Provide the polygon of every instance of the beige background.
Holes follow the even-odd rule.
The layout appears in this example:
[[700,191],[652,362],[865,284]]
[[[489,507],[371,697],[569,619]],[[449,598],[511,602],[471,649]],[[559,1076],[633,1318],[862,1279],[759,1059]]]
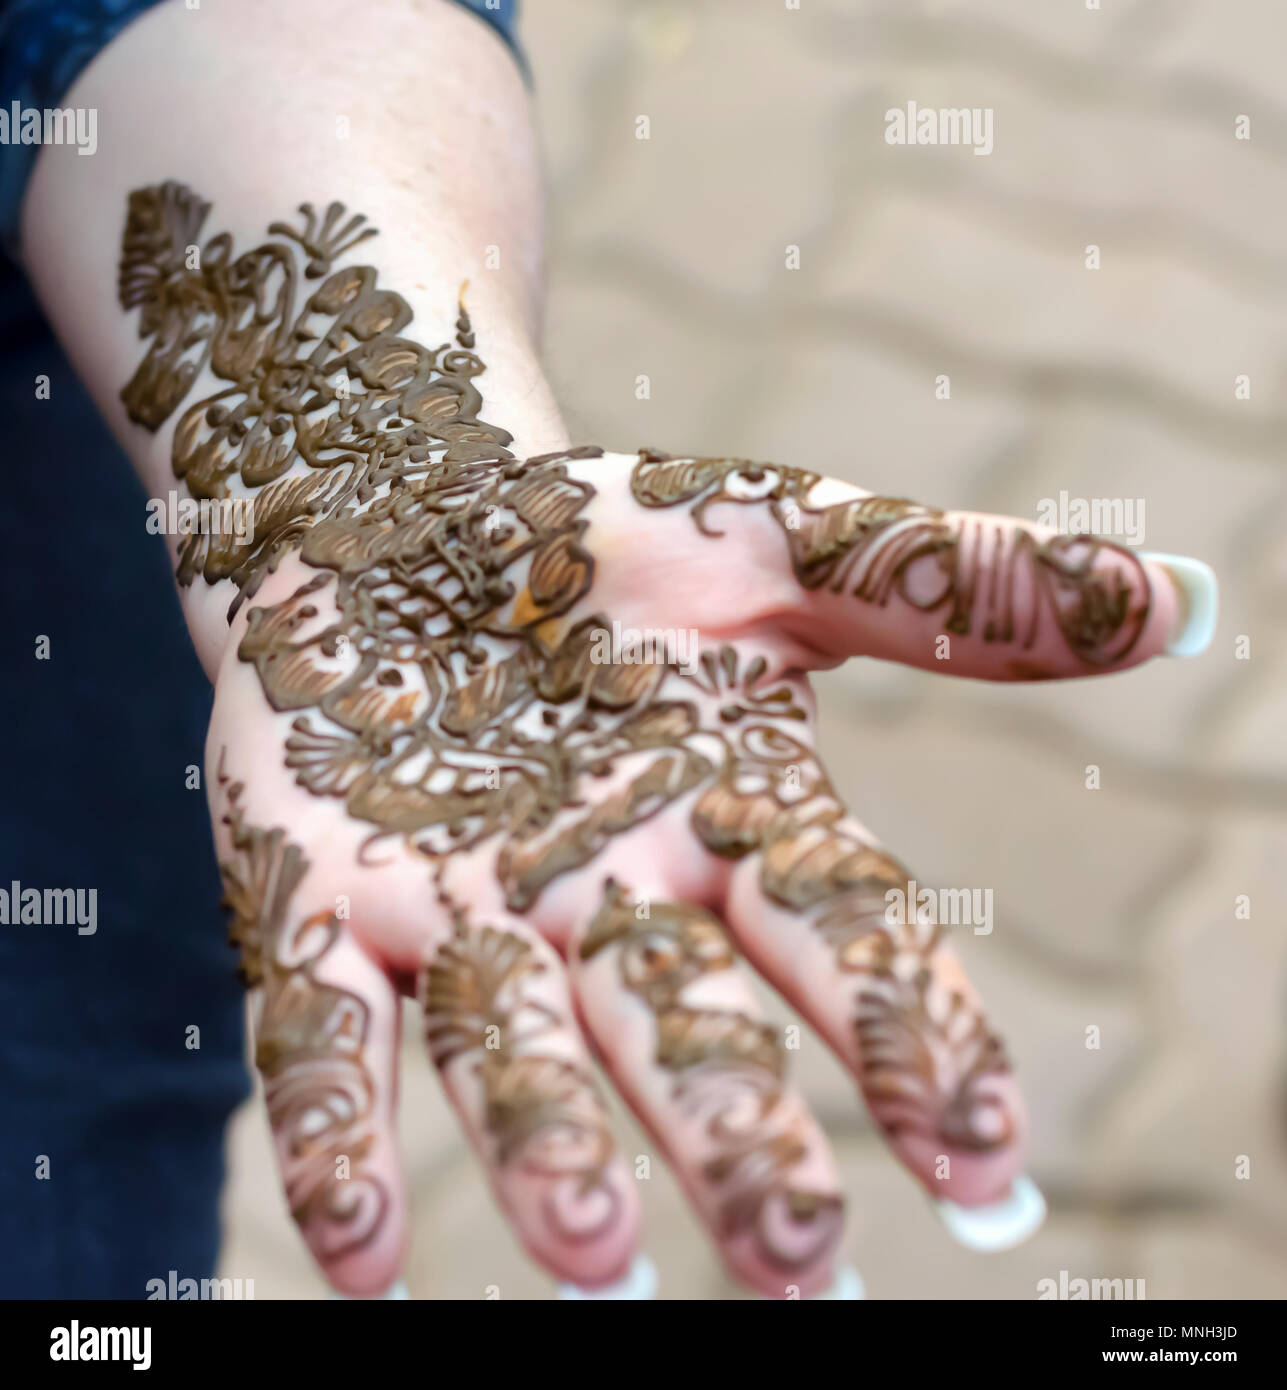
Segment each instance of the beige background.
[[[835,1143],[852,1203],[845,1246],[875,1297],[1032,1298],[1042,1277],[1144,1278],[1148,1297],[1287,1297],[1287,1050],[1283,863],[1287,855],[1286,435],[1287,7],[1275,0],[1075,0],[799,0],[707,0],[690,4],[527,0],[525,26],[550,169],[549,367],[578,441],[775,458],[932,503],[1035,515],[1042,497],[1144,498],[1147,548],[1193,554],[1214,564],[1223,586],[1220,631],[1206,656],[1091,683],[1003,689],[858,662],[820,681],[825,739],[840,791],[923,880],[994,888],[996,931],[961,945],[1017,1060],[1034,1120],[1032,1170],[1051,1200],[1048,1226],[1020,1251],[987,1257],[956,1248],[873,1132],[844,1074],[810,1037],[798,1070]],[[402,1114],[416,1228],[408,1276],[415,1297],[548,1297],[552,1284],[519,1253],[464,1148],[409,1020]],[[257,1101],[234,1124],[223,1273],[254,1278],[257,1298],[315,1296],[323,1290],[283,1209]],[[737,1297],[660,1164],[644,1192],[650,1244],[666,1297]],[[886,146],[883,112],[907,104],[995,109],[995,152]],[[621,1120],[627,1153],[649,1151],[636,1127]],[[951,402],[933,397],[938,374],[951,375]],[[1236,895],[1250,895],[1251,920],[1234,920]],[[1084,269],[1088,244],[1101,247],[1102,270]],[[1251,377],[1251,400],[1235,400],[1236,375]],[[1237,116],[1251,116],[1251,140],[1234,140]],[[650,116],[651,140],[635,140],[636,116]],[[1090,763],[1101,767],[1101,790],[1083,787]],[[637,375],[651,378],[651,400],[636,400]],[[1250,637],[1251,660],[1234,659],[1238,636]],[[784,268],[787,246],[800,247],[800,270]]]

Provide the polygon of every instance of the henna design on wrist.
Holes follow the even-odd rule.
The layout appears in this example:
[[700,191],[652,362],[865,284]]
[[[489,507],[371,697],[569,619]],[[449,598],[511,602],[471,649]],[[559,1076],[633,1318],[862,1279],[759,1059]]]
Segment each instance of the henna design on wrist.
[[[456,343],[430,350],[398,334],[414,317],[403,297],[379,286],[372,266],[332,267],[333,260],[375,233],[359,215],[340,225],[344,208],[332,202],[320,224],[311,204],[303,204],[304,230],[273,222],[269,230],[281,237],[233,258],[231,236],[224,232],[205,243],[195,269],[187,263],[210,208],[189,189],[172,182],[131,193],[119,277],[120,305],[140,310],[139,335],[151,341],[147,353],[121,396],[131,419],[154,431],[176,410],[204,366],[230,385],[190,407],[177,422],[172,449],[172,469],[197,499],[245,494],[254,496],[254,539],[241,544],[233,535],[186,537],[180,548],[179,581],[234,579],[240,592],[233,611],[317,519],[347,517],[389,488],[432,471],[435,453],[460,485],[471,477],[471,465],[510,459],[510,433],[477,418],[483,400],[472,380],[485,369],[472,347],[469,319],[461,306]],[[322,279],[300,305],[301,282]]]
[[[365,1247],[380,1229],[390,1203],[383,1182],[361,1169],[374,1141],[375,1088],[363,1056],[369,1023],[369,1008],[357,995],[319,979],[315,972],[337,940],[341,924],[326,910],[297,922],[291,915],[293,896],[308,871],[308,860],[282,829],[265,830],[247,825],[239,805],[243,784],[230,783],[220,767],[219,782],[225,790],[232,856],[220,865],[225,907],[231,911],[230,942],[241,949],[241,977],[247,986],[262,991],[255,1031],[255,1060],[264,1080],[270,1123],[282,1146],[285,1188],[292,1215],[309,1233],[321,1257],[334,1258]],[[337,1177],[337,1160],[347,1158],[352,1174],[347,1180]]]
[[454,938],[441,946],[423,972],[421,993],[431,1058],[444,1071],[462,1058],[471,1058],[484,1095],[483,1128],[494,1144],[497,1168],[551,1180],[542,1205],[549,1229],[565,1241],[580,1242],[598,1238],[619,1219],[623,1200],[608,1170],[616,1148],[594,1080],[581,1066],[538,1049],[542,1036],[566,1024],[526,987],[545,968],[528,941],[512,932],[468,926],[464,912],[456,910]]
[[844,1198],[835,1192],[818,1192],[792,1183],[792,1170],[809,1152],[798,1114],[783,1113],[785,1054],[775,1029],[740,1012],[693,1007],[684,1001],[687,986],[707,974],[733,968],[736,958],[724,930],[710,914],[686,904],[650,902],[648,919],[640,920],[622,887],[609,878],[601,906],[588,928],[578,952],[584,961],[614,947],[623,986],[643,1000],[657,1021],[656,1064],[675,1075],[674,1100],[690,1114],[701,1118],[715,1150],[702,1169],[718,1196],[717,1229],[724,1240],[750,1235],[763,1258],[778,1269],[791,1270],[810,1265],[835,1246],[842,1226]]
[[[1150,598],[1148,579],[1138,556],[1128,549],[1089,535],[1064,535],[1042,540],[1022,528],[990,527],[970,517],[952,521],[942,512],[904,499],[872,496],[823,506],[811,506],[807,499],[822,477],[812,472],[737,459],[679,458],[644,449],[632,475],[632,494],[641,505],[656,508],[689,503],[699,531],[713,537],[705,515],[717,502],[768,503],[784,534],[795,573],[803,588],[848,594],[883,607],[895,596],[916,610],[948,613],[943,626],[948,633],[1032,648],[1043,620],[1053,620],[1069,650],[1089,665],[1110,665],[1127,657],[1147,622]],[[1097,567],[1105,553],[1115,555],[1127,569]],[[981,555],[990,548],[993,560],[985,590]]]

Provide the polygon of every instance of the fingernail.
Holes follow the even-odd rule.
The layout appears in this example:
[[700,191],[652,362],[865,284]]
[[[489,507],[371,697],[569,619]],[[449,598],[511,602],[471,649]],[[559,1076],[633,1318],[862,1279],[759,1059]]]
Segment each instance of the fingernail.
[[333,1291],[329,1295],[330,1299],[340,1301],[394,1301],[411,1300],[409,1290],[404,1280],[398,1278],[383,1294],[373,1295],[367,1298],[354,1299],[349,1296]]
[[1179,657],[1196,656],[1208,648],[1214,635],[1218,610],[1218,582],[1211,566],[1190,557],[1140,551],[1139,559],[1159,564],[1167,570],[1180,597],[1181,611],[1165,650],[1168,655]]
[[649,1258],[641,1254],[636,1256],[628,1273],[617,1283],[590,1288],[585,1288],[569,1283],[561,1283],[558,1287],[558,1299],[565,1300],[646,1301],[654,1299],[657,1291],[657,1276],[655,1267]]
[[1002,1251],[1021,1244],[1042,1225],[1047,1210],[1044,1198],[1034,1182],[1027,1175],[1014,1178],[1009,1195],[991,1204],[966,1207],[948,1200],[939,1200],[934,1203],[941,1220],[954,1238],[962,1245],[978,1251]]

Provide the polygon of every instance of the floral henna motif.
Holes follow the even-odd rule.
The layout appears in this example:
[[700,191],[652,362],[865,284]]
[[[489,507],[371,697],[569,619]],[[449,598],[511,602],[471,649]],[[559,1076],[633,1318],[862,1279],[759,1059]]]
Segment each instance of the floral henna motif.
[[[154,429],[174,410],[203,365],[233,385],[190,408],[176,425],[172,467],[197,496],[227,496],[233,483],[254,497],[254,540],[191,536],[180,553],[179,580],[232,578],[247,598],[289,548],[320,573],[285,602],[252,610],[239,655],[255,665],[272,708],[300,712],[287,747],[287,763],[314,794],[342,797],[351,815],[434,856],[508,832],[499,867],[511,908],[525,911],[552,877],[588,862],[606,842],[699,784],[711,765],[685,742],[697,729],[692,708],[651,699],[665,674],[659,666],[603,666],[592,662],[596,618],[567,630],[566,614],[590,589],[594,562],[581,544],[591,487],[568,477],[567,462],[602,453],[593,447],[519,462],[508,452],[509,432],[480,421],[472,327],[462,306],[455,344],[430,351],[396,334],[412,317],[401,297],[378,287],[371,267],[329,268],[360,226],[333,204],[320,230],[309,206],[303,232],[273,225],[285,239],[232,258],[229,237],[214,237],[192,271],[184,254],[208,209],[187,190],[169,184],[132,194],[121,271],[121,304],[141,308],[141,331],[154,342],[123,396],[132,417]],[[632,771],[605,800],[585,793],[628,760]],[[309,277],[323,281],[297,312],[298,283]],[[294,243],[310,258],[301,273]]]
[[732,968],[736,957],[722,928],[708,913],[684,904],[650,902],[648,916],[640,921],[634,904],[619,885],[609,879],[603,901],[579,948],[584,960],[615,947],[623,986],[643,1000],[656,1019],[656,1063],[676,1076],[674,1098],[689,1113],[702,1119],[715,1152],[703,1168],[717,1195],[719,1233],[725,1240],[751,1234],[763,1258],[778,1269],[793,1270],[813,1263],[834,1245],[842,1225],[843,1198],[833,1192],[818,1192],[793,1184],[790,1172],[809,1152],[797,1115],[786,1114],[782,1104],[785,1056],[775,1029],[742,1013],[690,1006],[684,998],[688,986],[706,974]]
[[[692,704],[656,698],[664,667],[595,664],[594,637],[606,620],[587,619],[560,636],[557,622],[588,587],[592,565],[579,545],[580,512],[590,490],[566,476],[566,455],[556,459],[507,466],[442,500],[440,476],[425,488],[412,484],[355,517],[317,522],[306,536],[300,556],[322,572],[281,604],[252,609],[239,655],[256,666],[267,699],[277,711],[301,711],[287,744],[287,763],[314,794],[342,797],[351,815],[435,858],[506,834],[497,866],[511,909],[525,911],[552,877],[588,862],[606,842],[701,783],[712,766],[689,742],[699,729]],[[628,779],[603,797],[595,783],[625,768]]]
[[[315,971],[340,936],[339,922],[326,910],[296,923],[290,915],[293,896],[308,869],[308,861],[281,829],[264,830],[247,825],[240,808],[241,783],[229,783],[221,770],[228,806],[223,822],[229,827],[233,856],[221,866],[225,907],[231,911],[230,939],[241,951],[243,982],[262,991],[256,1029],[256,1063],[264,1079],[270,1123],[282,1146],[285,1186],[292,1213],[325,1258],[334,1258],[365,1247],[377,1233],[388,1208],[388,1194],[380,1180],[361,1171],[374,1139],[374,1087],[363,1057],[370,1011],[357,995],[317,979]],[[341,1161],[352,1171],[345,1179],[338,1174]]]
[[[1149,585],[1142,565],[1135,553],[1092,536],[1060,536],[1041,541],[1027,531],[994,525],[990,536],[981,520],[951,521],[940,511],[903,499],[872,496],[825,506],[810,506],[807,498],[822,478],[811,472],[735,459],[675,459],[655,451],[642,451],[632,477],[632,495],[645,507],[665,507],[688,502],[701,533],[715,536],[705,514],[717,502],[768,502],[783,530],[796,576],[806,589],[844,593],[883,607],[894,596],[921,611],[946,611],[945,631],[1031,649],[1046,615],[1052,618],[1069,649],[1088,665],[1109,665],[1125,659],[1143,630],[1149,612]],[[1106,551],[1126,562],[1127,569],[1098,567]],[[991,551],[990,579],[986,579],[982,556]]]
[[[121,307],[140,309],[140,335],[152,341],[143,361],[121,394],[130,418],[154,431],[174,412],[204,366],[231,385],[190,407],[177,422],[172,452],[172,469],[197,499],[237,495],[254,495],[254,540],[198,534],[186,538],[180,551],[179,582],[189,584],[198,572],[210,583],[230,577],[248,598],[286,550],[298,544],[315,519],[347,517],[393,487],[434,472],[451,474],[451,485],[437,492],[469,491],[478,465],[512,459],[509,433],[476,418],[483,401],[472,380],[483,371],[462,306],[456,342],[431,350],[398,335],[413,317],[403,297],[377,286],[373,267],[330,268],[337,257],[374,233],[359,215],[342,224],[343,205],[332,203],[320,225],[313,207],[305,203],[303,231],[275,222],[269,230],[283,237],[233,258],[231,237],[225,233],[196,246],[210,206],[182,185],[169,183],[131,193],[118,282]],[[300,304],[302,284],[314,280],[322,281]]]
[[607,1171],[615,1147],[592,1077],[571,1061],[539,1051],[540,1038],[564,1022],[529,992],[528,985],[544,968],[530,944],[515,933],[490,928],[470,929],[463,912],[457,911],[454,938],[440,948],[423,973],[422,994],[430,1054],[441,1070],[463,1057],[473,1058],[484,1096],[484,1130],[494,1143],[498,1167],[552,1180],[543,1208],[551,1231],[566,1241],[586,1241],[600,1236],[619,1218],[622,1200]]
[[991,1032],[980,1011],[958,994],[951,994],[935,1007],[931,970],[911,963],[911,972],[899,974],[894,961],[866,976],[859,994],[856,1027],[865,1090],[873,1112],[889,1135],[916,1134],[964,1149],[983,1152],[1010,1142],[1014,1136],[1011,1116],[989,1082],[1010,1070],[1001,1040]]

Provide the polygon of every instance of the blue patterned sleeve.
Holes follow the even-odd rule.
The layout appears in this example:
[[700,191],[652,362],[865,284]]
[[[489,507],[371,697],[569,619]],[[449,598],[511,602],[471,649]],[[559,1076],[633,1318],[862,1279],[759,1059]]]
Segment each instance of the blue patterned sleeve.
[[[4,138],[0,143],[0,241],[11,256],[16,256],[19,209],[39,146],[17,140],[22,112],[55,108],[81,71],[125,26],[161,0],[0,0],[0,109]],[[518,0],[455,0],[494,28],[511,48],[526,78],[528,70],[516,34]]]

